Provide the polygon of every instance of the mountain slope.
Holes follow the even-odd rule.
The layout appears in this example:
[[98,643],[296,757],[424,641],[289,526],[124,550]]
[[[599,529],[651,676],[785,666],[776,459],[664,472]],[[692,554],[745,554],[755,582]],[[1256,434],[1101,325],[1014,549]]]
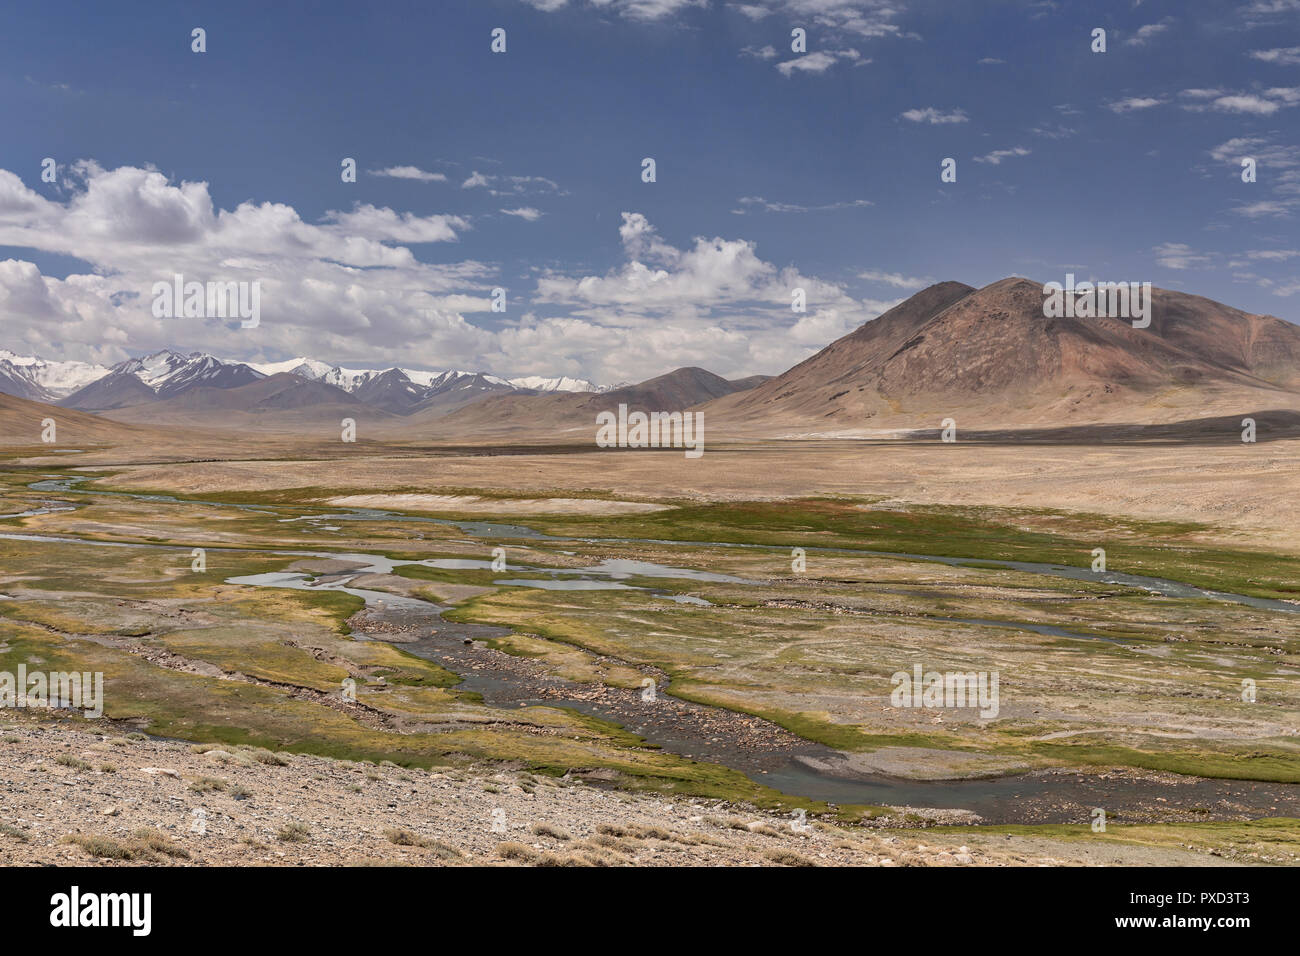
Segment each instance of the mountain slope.
[[61,400],[60,404],[73,408],[95,411],[113,409],[176,396],[197,387],[233,388],[259,380],[264,376],[246,364],[223,361],[207,354],[197,352],[186,355],[171,349],[164,349],[149,355],[124,361],[112,367],[105,376],[84,386]]
[[956,283],[943,283],[926,289],[774,379],[746,393],[724,398],[705,407],[717,424],[743,430],[862,431],[937,427],[943,418],[953,417],[961,427],[1000,427],[1024,424],[1056,426],[1105,422],[1161,422],[1263,408],[1300,407],[1300,329],[1277,318],[1251,315],[1200,297],[1153,288],[1150,328],[1136,330],[1126,318],[1045,318],[1041,283],[1010,277],[978,290]]
[[0,349],[0,392],[42,402],[53,402],[104,376],[109,370],[105,367],[78,361],[50,362],[35,356],[21,356],[5,349]]
[[215,429],[259,430],[284,433],[323,427],[336,431],[344,418],[354,418],[359,427],[387,422],[395,418],[390,413],[366,404],[341,389],[320,381],[309,381],[288,373],[280,373],[245,385],[231,388],[195,387],[173,397],[132,406],[104,410],[104,415],[117,421]]
[[534,395],[507,395],[480,401],[450,414],[421,413],[413,417],[413,425],[430,426],[439,434],[470,434],[487,432],[591,430],[594,436],[596,414],[602,411],[616,411],[620,404],[626,404],[631,410],[654,411],[680,411],[737,391],[738,385],[699,367],[687,367],[635,384],[600,393],[557,393]]
[[55,420],[57,442],[47,447],[51,449],[137,441],[150,434],[150,430],[107,420],[92,414],[31,401],[7,394],[0,394],[0,445],[42,446],[43,421],[50,418]]

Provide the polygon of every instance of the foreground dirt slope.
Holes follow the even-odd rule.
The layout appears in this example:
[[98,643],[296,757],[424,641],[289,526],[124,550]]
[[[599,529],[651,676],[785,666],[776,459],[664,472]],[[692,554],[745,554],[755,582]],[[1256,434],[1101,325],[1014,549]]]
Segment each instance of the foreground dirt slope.
[[959,828],[929,831],[887,828],[905,821],[885,819],[880,829],[836,827],[816,820],[797,832],[794,820],[708,800],[677,801],[605,790],[524,773],[471,768],[432,772],[255,750],[194,747],[183,743],[102,735],[17,714],[17,722],[0,728],[0,865],[170,864],[309,865],[382,863],[420,865],[851,865],[890,866],[1039,865],[1222,865],[1235,862],[1295,864],[1300,858],[1300,847],[1284,844],[1225,853],[1208,845],[1143,846],[1106,839],[1082,839]]

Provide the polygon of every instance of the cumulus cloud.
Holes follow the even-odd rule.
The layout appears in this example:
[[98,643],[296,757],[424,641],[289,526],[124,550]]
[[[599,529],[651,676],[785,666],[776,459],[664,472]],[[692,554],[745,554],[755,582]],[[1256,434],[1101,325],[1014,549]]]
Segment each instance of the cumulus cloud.
[[[491,314],[491,289],[503,283],[497,267],[470,259],[433,264],[417,260],[411,246],[430,242],[448,249],[470,224],[463,216],[418,214],[361,203],[307,222],[289,204],[247,201],[231,209],[218,208],[204,182],[175,182],[151,167],[106,169],[88,161],[69,168],[64,197],[49,200],[11,172],[0,169],[0,246],[70,257],[81,265],[62,278],[46,274],[22,253],[0,259],[0,346],[26,353],[110,363],[171,344],[247,361],[275,361],[304,354],[343,364],[360,361],[410,366],[479,368],[504,374],[566,374],[604,382],[640,380],[681,365],[704,365],[726,376],[778,371],[894,303],[853,298],[840,286],[761,259],[753,242],[739,238],[699,238],[680,246],[667,242],[642,213],[624,212],[618,233],[623,263],[605,274],[540,273],[535,289],[513,287],[509,302],[522,313]],[[257,329],[241,329],[237,319],[153,317],[152,286],[179,273],[189,282],[260,282],[262,321]],[[794,288],[805,289],[807,313],[790,311]],[[531,206],[506,207],[505,215],[528,220]]]
[[[778,371],[889,307],[893,302],[857,301],[840,286],[761,259],[753,241],[701,236],[682,248],[666,242],[642,213],[623,212],[619,234],[627,261],[601,275],[544,274],[538,282],[533,305],[561,307],[568,313],[563,319],[534,318],[514,336],[504,333],[504,342],[536,348],[557,341],[557,327],[593,347],[583,367],[600,366],[607,381],[646,378],[645,355],[654,355],[664,370],[681,365],[704,365],[724,375]],[[806,313],[792,313],[792,291],[802,287],[808,304]],[[594,343],[601,343],[606,353],[594,351]],[[805,347],[792,353],[791,342]],[[629,351],[627,343],[634,341],[638,347]]]
[[[457,216],[423,216],[365,204],[326,214],[318,223],[305,222],[290,205],[247,201],[232,209],[216,209],[206,182],[173,182],[153,168],[126,167],[107,170],[90,161],[69,167],[64,201],[49,200],[27,188],[16,174],[0,169],[0,245],[68,256],[86,265],[62,278],[42,274],[33,262],[11,257],[0,270],[0,316],[7,346],[47,354],[59,343],[54,357],[113,361],[173,343],[236,357],[280,358],[310,350],[341,358],[364,355],[401,359],[414,344],[455,353],[487,345],[487,336],[459,313],[489,310],[492,268],[472,260],[438,265],[419,262],[403,243],[451,242],[469,223]],[[261,283],[262,325],[256,330],[239,330],[237,319],[156,319],[150,310],[153,285],[180,273],[191,281],[255,281]]]
[[518,207],[520,208],[508,209],[504,208],[500,210],[502,214],[519,218],[532,222],[540,219],[543,214],[538,209],[531,207]]

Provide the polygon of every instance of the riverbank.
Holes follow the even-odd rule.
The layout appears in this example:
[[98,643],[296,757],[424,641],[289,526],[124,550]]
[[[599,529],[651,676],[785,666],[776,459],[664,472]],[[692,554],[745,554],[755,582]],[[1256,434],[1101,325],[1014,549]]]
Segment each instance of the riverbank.
[[991,829],[894,829],[914,823],[904,811],[870,829],[770,813],[730,802],[624,793],[565,779],[487,767],[427,771],[238,747],[197,746],[134,735],[100,734],[24,712],[8,712],[0,723],[4,759],[0,764],[0,865],[411,865],[722,866],[726,865],[875,866],[1207,865],[1300,863],[1300,820],[1170,827],[1113,826],[1094,834],[1088,826]]

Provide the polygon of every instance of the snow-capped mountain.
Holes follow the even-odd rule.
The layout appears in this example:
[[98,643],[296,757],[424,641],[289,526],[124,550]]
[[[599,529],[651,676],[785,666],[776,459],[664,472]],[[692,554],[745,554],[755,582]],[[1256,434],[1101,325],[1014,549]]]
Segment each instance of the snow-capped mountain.
[[207,354],[197,352],[185,355],[169,349],[165,349],[143,358],[128,360],[113,367],[112,372],[119,374],[132,374],[163,399],[197,386],[228,388],[250,383],[266,376],[243,363],[228,362]]
[[400,368],[376,369],[349,368],[331,365],[310,358],[301,357],[277,363],[248,363],[250,367],[266,375],[288,372],[309,380],[324,382],[354,394],[370,382],[394,372],[400,373],[413,384],[422,388],[444,388],[456,381],[481,379],[483,383],[509,388],[514,383],[486,373],[460,370],[434,371]]
[[401,415],[432,409],[448,411],[492,395],[516,392],[533,393],[600,392],[609,390],[584,380],[568,377],[529,376],[510,380],[488,373],[454,369],[439,371],[399,368],[377,369],[341,367],[304,356],[271,363],[236,362],[201,353],[167,348],[107,368],[79,362],[53,362],[0,350],[0,393],[91,411],[101,411],[163,401],[186,394],[196,388],[236,389],[273,376],[288,376],[341,389],[362,403]]
[[107,370],[106,374],[62,399],[62,405],[85,410],[102,410],[122,407],[180,395],[196,387],[234,388],[260,380],[264,375],[245,364],[224,361],[208,354],[195,352],[186,355],[171,349],[164,349],[143,357],[124,361]]
[[540,392],[599,392],[605,390],[589,381],[565,376],[550,378],[539,376],[527,376],[519,378],[510,379],[509,383],[515,387]]
[[51,402],[71,394],[86,385],[101,378],[110,371],[106,367],[78,361],[48,361],[35,356],[22,356],[0,348],[0,392],[38,401]]
[[281,362],[273,363],[248,363],[250,367],[268,376],[283,373],[289,373],[311,381],[317,381],[337,387],[349,392],[354,392],[371,378],[382,373],[382,370],[345,368],[305,357],[300,357]]

